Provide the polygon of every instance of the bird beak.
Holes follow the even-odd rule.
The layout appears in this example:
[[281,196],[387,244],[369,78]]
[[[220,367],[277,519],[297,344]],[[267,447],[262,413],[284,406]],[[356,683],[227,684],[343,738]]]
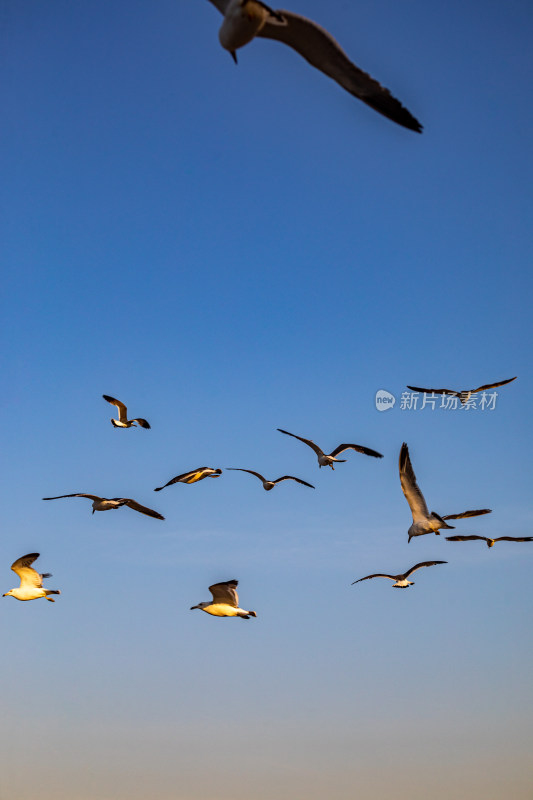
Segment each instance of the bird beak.
[[6,594],[1,595],[4,597],[8,595]]
[[195,607],[191,607],[190,610],[193,610],[198,609],[198,606],[193,606]]
[[238,64],[237,56],[235,51],[230,51],[230,53],[236,65],[237,64]]

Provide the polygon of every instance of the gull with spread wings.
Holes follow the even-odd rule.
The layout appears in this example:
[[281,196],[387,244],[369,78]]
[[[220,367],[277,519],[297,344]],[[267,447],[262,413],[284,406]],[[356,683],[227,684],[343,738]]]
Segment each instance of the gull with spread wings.
[[273,481],[268,480],[259,473],[248,469],[238,468],[226,468],[229,470],[246,472],[255,476],[261,481],[265,490],[268,491],[272,490],[276,484],[286,480],[292,480],[303,485],[314,489],[314,486],[294,476],[283,476]]
[[18,559],[12,564],[11,569],[17,574],[20,579],[20,586],[12,589],[3,595],[4,597],[8,596],[12,596],[21,601],[27,601],[37,599],[44,597],[50,602],[56,602],[47,595],[55,594],[61,594],[60,590],[51,590],[43,588],[42,583],[43,579],[51,577],[51,573],[46,573],[40,574],[30,566],[39,557],[39,553],[32,553],[23,556]]
[[127,506],[133,510],[141,513],[161,520],[165,519],[162,515],[157,512],[138,503],[134,500],[129,498],[105,498],[91,494],[83,493],[75,493],[58,496],[41,498],[44,500],[52,500],[73,497],[82,497],[92,500],[92,514],[96,511],[102,511],[118,509],[123,506]]
[[215,469],[206,467],[202,467],[177,476],[172,479],[162,486],[154,489],[154,491],[160,491],[168,486],[179,482],[188,484],[192,484],[208,477],[211,478],[217,478],[222,473],[222,469]]
[[317,454],[319,467],[325,466],[329,466],[334,470],[333,462],[345,462],[347,459],[339,459],[335,457],[345,451],[351,449],[369,456],[379,458],[383,458],[382,454],[369,448],[355,444],[342,444],[338,446],[328,455],[323,452],[322,449],[311,440],[298,436],[282,429],[276,429],[285,434],[296,438],[309,446]]
[[404,573],[396,575],[382,574],[384,573],[373,574],[360,579],[353,582],[352,585],[359,582],[378,577],[388,578],[395,581],[392,588],[407,588],[411,585],[414,585],[414,582],[409,581],[408,578],[413,572],[423,567],[429,567],[435,565],[449,563],[445,561],[428,561],[424,562],[421,562],[412,567]]
[[533,541],[533,537],[518,537],[504,536],[493,538],[477,535],[458,535],[456,536],[446,537],[446,541],[459,541],[463,542],[465,541],[480,540],[485,541],[489,548],[493,547],[495,542],[500,541],[525,542]]
[[427,394],[442,394],[454,396],[458,398],[463,405],[469,400],[472,395],[505,385],[515,380],[517,376],[515,377],[498,382],[481,386],[475,389],[467,390],[433,389],[427,389],[411,386],[406,386],[410,390]]
[[223,48],[229,51],[237,63],[236,50],[250,42],[255,36],[276,40],[287,45],[297,52],[310,64],[338,83],[345,90],[397,124],[416,132],[422,132],[422,125],[388,90],[366,73],[353,64],[337,42],[326,30],[310,19],[285,10],[274,10],[259,0],[210,0],[224,16],[219,33],[219,40]]
[[189,610],[199,609],[211,615],[219,617],[239,617],[246,619],[257,616],[256,612],[239,608],[239,600],[236,588],[238,584],[237,580],[233,579],[225,582],[221,582],[210,586],[209,590],[213,597],[213,601],[202,602],[194,606]]
[[432,533],[439,535],[439,529],[453,529],[454,527],[447,524],[445,520],[466,518],[491,513],[491,509],[474,510],[466,511],[459,514],[452,514],[441,516],[433,512],[429,512],[423,495],[417,483],[416,478],[411,462],[407,445],[404,441],[401,448],[399,460],[399,467],[401,486],[411,510],[413,518],[413,523],[408,531],[408,543],[412,537]]
[[103,398],[109,403],[117,407],[119,416],[118,420],[114,418],[111,418],[111,422],[114,427],[124,428],[137,427],[136,423],[140,426],[146,429],[150,429],[150,424],[143,418],[135,418],[128,421],[127,414],[127,408],[124,403],[107,395],[102,395]]

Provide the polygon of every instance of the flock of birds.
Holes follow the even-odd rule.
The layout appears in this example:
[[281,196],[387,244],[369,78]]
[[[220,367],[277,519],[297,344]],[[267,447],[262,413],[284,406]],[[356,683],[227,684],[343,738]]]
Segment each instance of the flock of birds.
[[[439,535],[440,529],[454,529],[447,521],[479,516],[491,513],[491,509],[468,510],[460,513],[441,515],[429,510],[424,497],[418,485],[411,461],[407,444],[403,442],[399,458],[399,470],[401,487],[412,513],[413,522],[408,531],[408,544],[412,538],[432,533]],[[50,577],[51,573],[39,573],[31,566],[40,553],[32,553],[19,557],[10,568],[20,577],[20,586],[12,589],[4,594],[22,601],[44,598],[50,602],[55,602],[51,595],[58,595],[61,591],[43,588],[43,580]],[[240,608],[237,590],[238,581],[234,579],[215,584],[209,587],[213,600],[193,605],[190,610],[199,609],[218,617],[238,617],[246,619],[257,616],[255,612]],[[119,497],[107,498],[87,493],[72,493],[42,499],[46,501],[74,497],[86,498],[92,501],[92,512],[113,510],[125,506],[145,515],[161,520],[166,519],[158,512],[145,506],[130,498]],[[370,448],[354,443],[342,443],[327,454],[313,441],[279,428],[279,432],[299,440],[313,450],[317,457],[319,467],[330,467],[334,470],[334,463],[344,463],[347,459],[338,459],[338,455],[350,450],[375,458],[383,458],[382,454]],[[353,584],[378,577],[394,580],[393,588],[407,588],[415,583],[407,579],[419,568],[448,563],[444,561],[425,561],[416,564],[405,572],[398,574],[375,573],[359,579]],[[153,489],[159,491],[175,483],[193,484],[206,478],[217,478],[223,473],[221,468],[200,467],[172,478],[163,486]],[[150,425],[145,418],[128,419],[127,408],[124,403],[108,395],[103,395],[104,400],[118,408],[118,419],[110,418],[114,427],[123,428],[140,427],[150,430]],[[314,490],[313,485],[295,476],[286,475],[271,481],[255,470],[241,468],[225,468],[229,471],[240,471],[248,473],[258,478],[267,492],[280,483],[289,479]],[[519,537],[503,536],[492,538],[476,535],[455,535],[445,538],[449,541],[460,542],[476,540],[485,541],[488,547],[493,547],[496,541],[533,542],[533,537]],[[504,385],[516,379],[512,378],[495,384],[489,384],[479,389],[457,392],[453,390],[417,390],[451,394],[469,398],[476,391]]]

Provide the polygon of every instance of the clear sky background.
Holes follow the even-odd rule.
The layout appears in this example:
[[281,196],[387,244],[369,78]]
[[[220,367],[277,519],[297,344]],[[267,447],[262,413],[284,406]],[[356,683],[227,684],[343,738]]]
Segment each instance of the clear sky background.
[[[345,800],[376,800],[392,793],[400,800],[530,800],[533,791],[531,659],[533,544],[450,543],[431,535],[406,543],[411,516],[398,479],[398,452],[405,440],[429,508],[443,514],[490,506],[491,516],[457,522],[457,533],[533,536],[531,419],[533,388],[531,365],[532,10],[529,2],[294,1],[290,7],[327,27],[357,64],[389,88],[426,127],[422,136],[398,127],[354,99],[284,46],[259,39],[240,51],[238,68],[216,39],[221,16],[207,0],[144,2],[2,0],[0,17],[3,297],[2,489],[1,592],[17,585],[9,564],[25,552],[41,552],[37,567],[54,575],[46,584],[63,592],[55,604],[2,599],[0,798],[55,800]],[[406,384],[467,388],[517,375],[519,380],[501,390],[494,411],[393,410],[378,414],[373,399],[378,388],[400,395]],[[214,480],[152,492],[174,475],[200,466],[253,468],[272,478],[291,472],[317,486],[315,491],[287,481],[268,494],[254,477],[231,471]],[[257,610],[257,620],[217,619],[188,608],[209,597],[208,584],[238,577],[242,607]],[[308,447],[275,431],[279,427],[313,439],[327,450],[351,440],[383,452],[381,462],[352,452],[335,471],[320,469]],[[95,515],[83,498],[44,503],[40,498],[73,492],[132,497],[166,515],[163,523],[124,509]],[[426,558],[450,563],[416,573],[409,591],[391,591],[390,581],[351,582],[374,571],[399,572]],[[151,431],[113,429],[102,392],[119,398],[153,425]]]

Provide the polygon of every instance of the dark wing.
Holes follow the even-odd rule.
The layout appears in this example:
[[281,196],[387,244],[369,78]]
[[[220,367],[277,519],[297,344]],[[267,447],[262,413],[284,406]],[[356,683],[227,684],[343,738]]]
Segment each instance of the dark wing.
[[420,568],[425,567],[429,567],[435,565],[449,563],[445,561],[427,561],[425,562],[421,562],[417,564],[411,568],[404,574],[403,578],[408,578],[412,573]]
[[93,500],[99,500],[103,499],[99,496],[96,496],[91,494],[81,493],[75,494],[68,494],[60,496],[41,498],[44,500],[50,500],[66,498],[71,497],[82,497],[87,498]]
[[315,487],[309,483],[306,482],[301,479],[297,478],[293,476],[283,476],[273,481],[271,482],[275,484],[276,484],[285,480],[293,480],[301,484],[309,487],[314,489]]
[[209,468],[205,467],[202,467],[182,474],[175,477],[169,481],[161,487],[154,489],[154,491],[159,491],[169,486],[178,482],[187,483],[193,478],[194,478],[200,473]]
[[236,588],[238,584],[238,580],[231,580],[229,581],[215,584],[209,587],[209,591],[212,593],[214,603],[223,603],[231,606],[237,608],[239,600]]
[[127,407],[120,401],[116,399],[106,395],[101,396],[108,402],[116,406],[118,410],[119,414],[119,420],[125,422],[127,421]]
[[353,582],[352,582],[351,586],[357,583],[365,580],[379,577],[388,578],[395,581],[399,579],[402,576],[398,576],[385,574],[378,573],[380,574],[373,574],[357,580]]
[[282,429],[276,429],[285,434],[293,437],[298,439],[313,449],[315,453],[319,456],[324,455],[324,453],[318,445],[316,445],[313,441],[296,435]]
[[503,536],[495,539],[493,540],[496,541],[507,541],[522,542],[526,542],[533,541],[533,537],[517,537]]
[[474,390],[472,390],[472,393],[476,393],[482,391],[483,391],[505,385],[515,380],[517,376],[508,379],[495,383],[481,386]]
[[19,574],[19,570],[25,568],[29,568],[33,563],[39,556],[39,553],[31,553],[18,558],[11,566],[11,569],[17,574]]
[[489,541],[488,537],[477,535],[456,535],[454,536],[446,537],[446,541],[465,541],[478,540]]
[[259,473],[248,469],[240,468],[227,468],[228,470],[235,471],[243,471],[253,475],[260,479],[263,483],[266,479]]
[[452,519],[458,519],[478,516],[490,513],[492,513],[492,509],[485,509],[481,510],[472,510],[463,512],[459,514],[455,514],[447,515],[442,517],[443,520]]
[[134,510],[144,514],[161,520],[165,519],[162,515],[155,511],[149,508],[143,506],[132,499],[126,498],[115,498],[118,499],[124,499],[124,504]]
[[337,82],[342,88],[391,120],[407,128],[418,132],[422,132],[422,126],[405,107],[375,80],[352,63],[336,41],[328,32],[313,21],[299,15],[283,10],[279,10],[275,13],[284,18],[286,25],[268,21],[257,35],[282,42],[294,49],[313,66]]
[[410,507],[413,515],[413,520],[427,519],[429,515],[428,509],[422,493],[418,486],[409,456],[408,445],[404,442],[401,448],[399,460],[399,468],[401,484],[402,489]]
[[335,457],[339,454],[347,450],[351,449],[364,454],[378,458],[382,458],[384,456],[376,451],[357,444],[341,444],[335,448],[329,455]]
[[413,391],[429,394],[431,393],[452,395],[459,396],[461,393],[454,390],[444,389],[432,389],[416,387],[407,385],[407,388]]
[[145,419],[141,418],[136,418],[132,420],[132,422],[136,422],[142,427],[146,429],[150,429],[150,424]]

